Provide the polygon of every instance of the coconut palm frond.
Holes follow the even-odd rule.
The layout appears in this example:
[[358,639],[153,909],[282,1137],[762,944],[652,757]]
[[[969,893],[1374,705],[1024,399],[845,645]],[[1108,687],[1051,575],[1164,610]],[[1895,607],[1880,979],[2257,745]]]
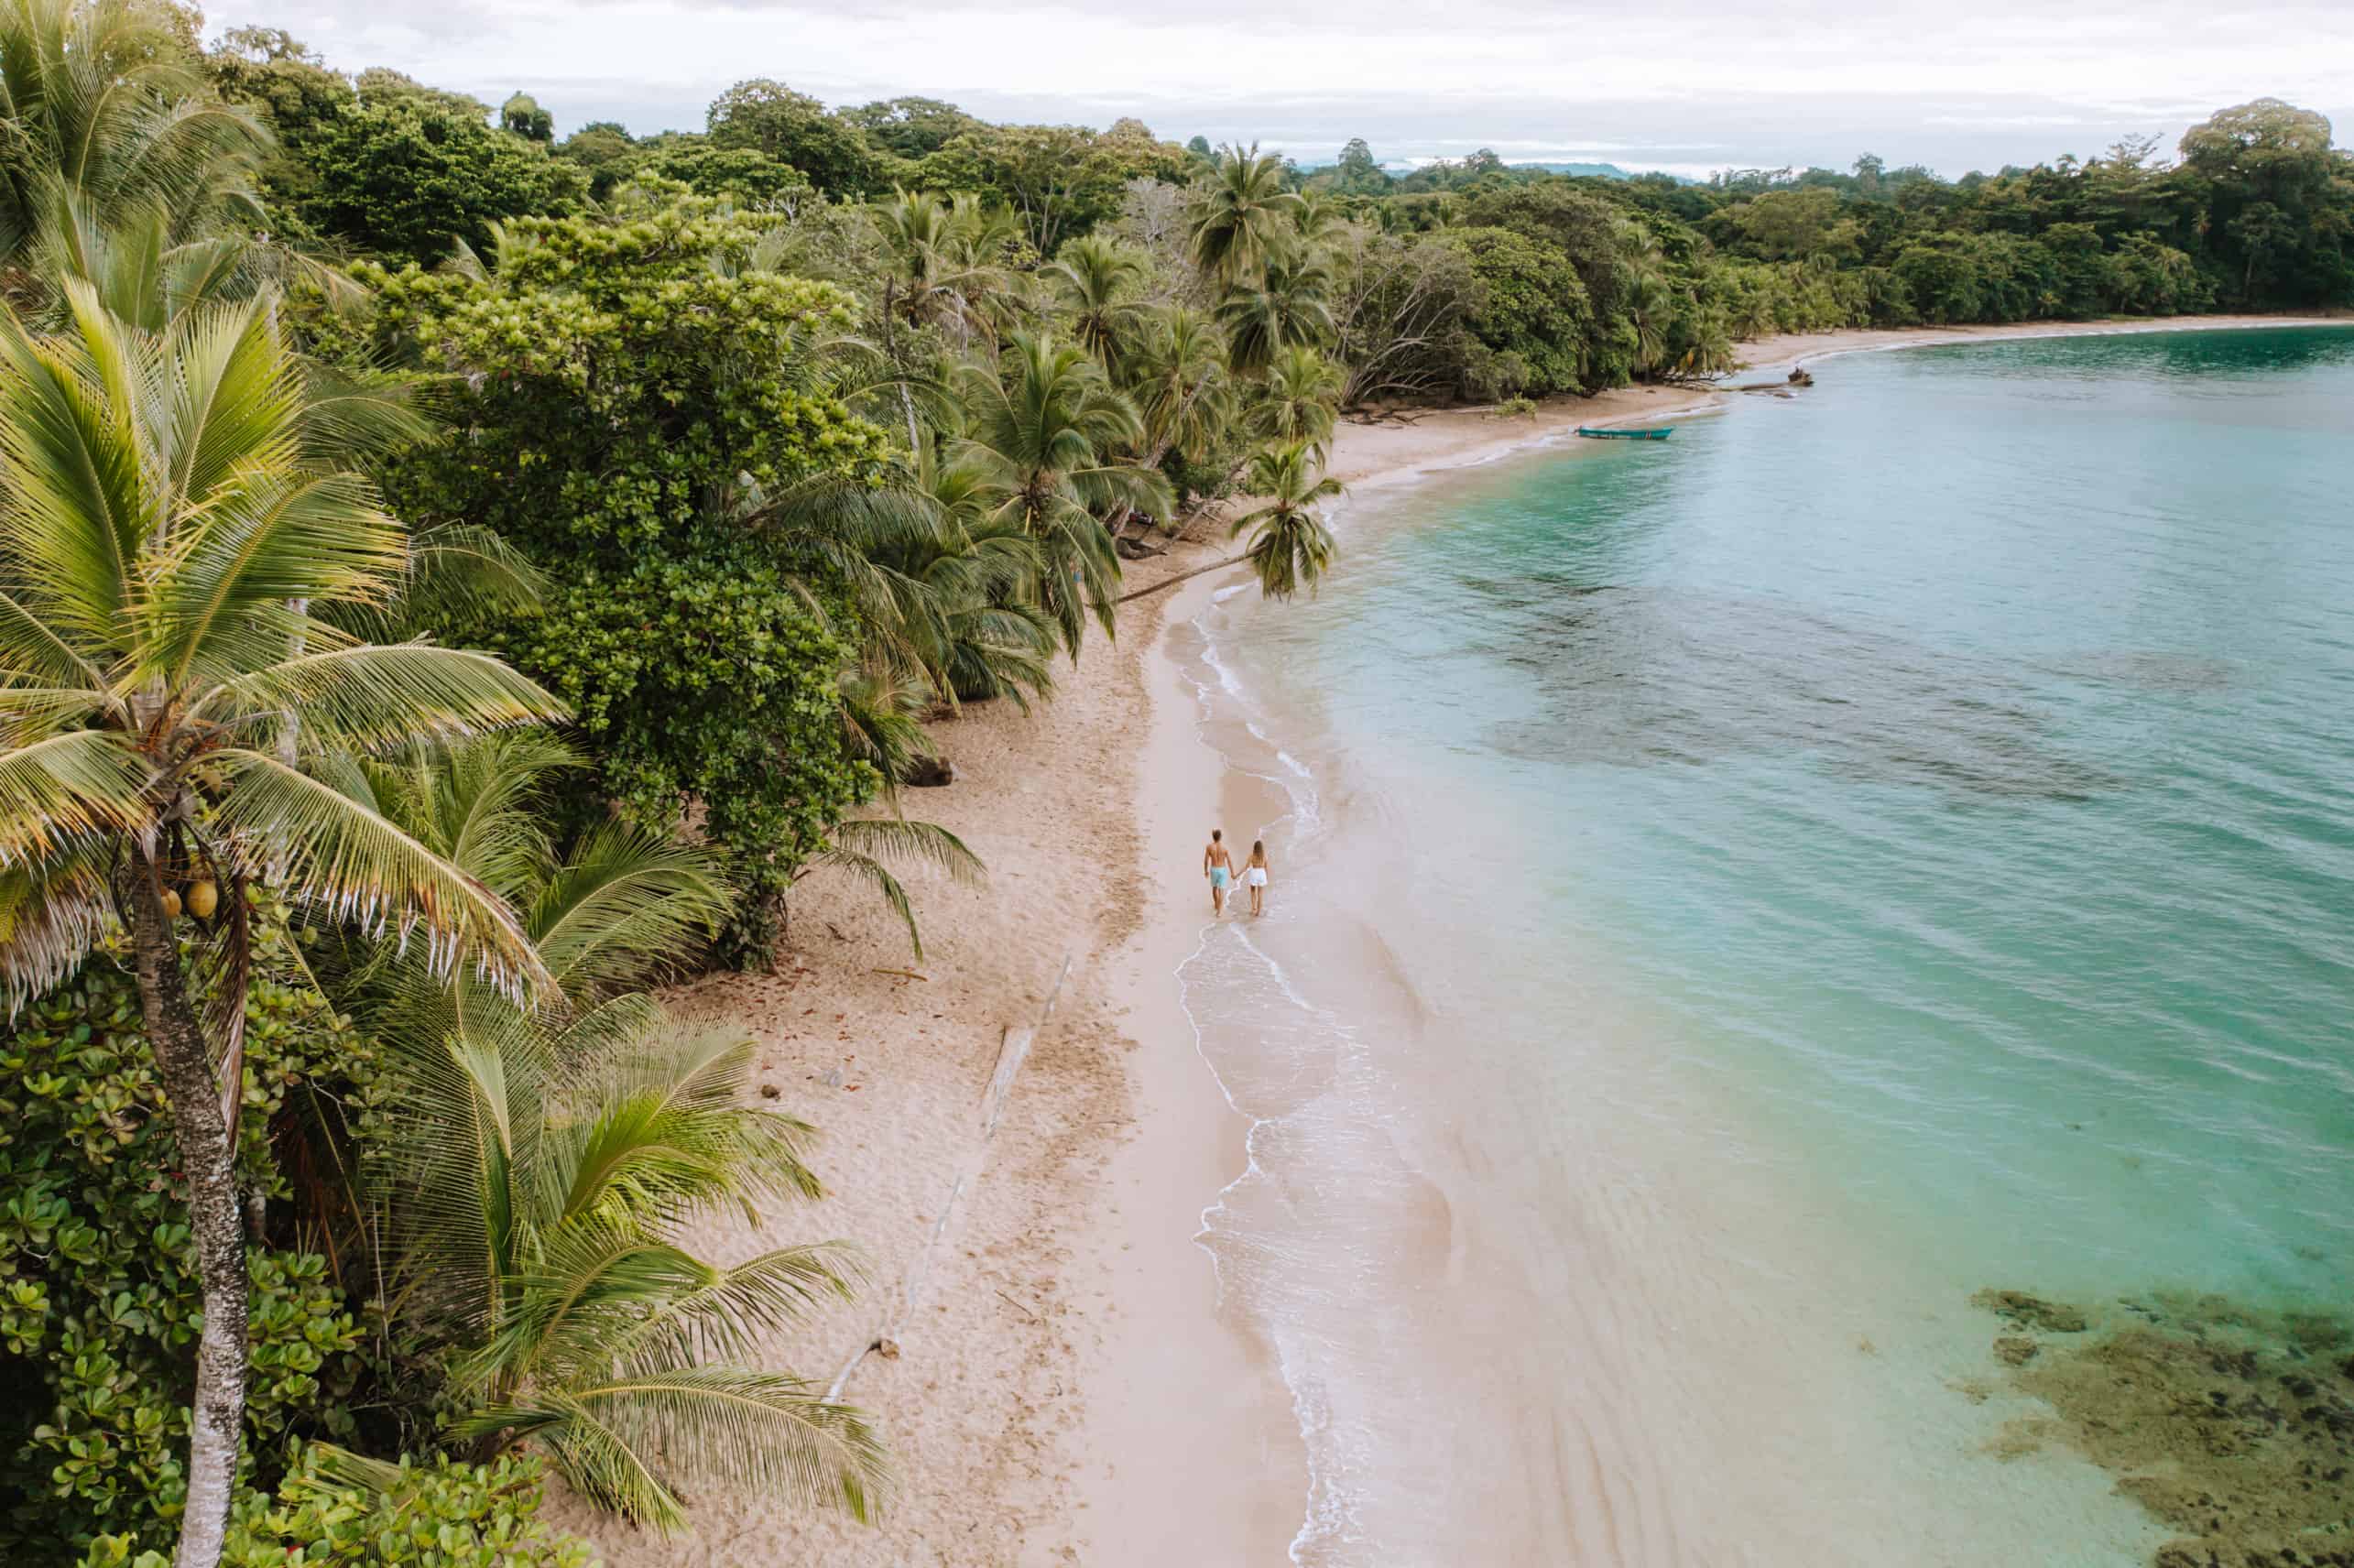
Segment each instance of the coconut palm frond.
[[657,979],[691,957],[725,919],[734,898],[716,855],[625,823],[596,827],[550,876],[526,910],[525,925],[550,975],[577,1001]]
[[563,705],[539,686],[490,655],[419,643],[340,648],[288,659],[226,680],[198,701],[198,715],[222,725],[241,725],[289,710],[300,713],[305,729],[316,742],[381,753],[434,739],[457,738],[518,725],[545,723],[564,716]]
[[836,824],[832,836],[836,846],[877,858],[904,865],[920,865],[940,872],[964,887],[986,886],[986,866],[954,833],[935,823],[892,819],[850,819]]
[[0,864],[32,859],[97,836],[142,831],[152,820],[154,808],[147,791],[154,775],[151,766],[112,732],[79,728],[52,735],[0,754]]
[[213,764],[229,781],[214,822],[222,836],[243,845],[251,870],[272,881],[284,881],[298,898],[332,918],[422,941],[429,968],[446,975],[463,962],[500,985],[526,994],[553,989],[553,982],[511,910],[494,892],[381,815],[270,756],[238,747],[213,753]]
[[670,1463],[706,1485],[752,1490],[804,1505],[836,1504],[862,1521],[870,1519],[890,1478],[888,1458],[861,1411],[829,1402],[810,1384],[790,1377],[713,1365],[655,1374],[627,1374],[572,1386],[479,1413],[458,1424],[461,1437],[504,1432],[529,1435],[545,1445],[570,1483],[624,1516],[669,1534],[683,1527],[683,1510],[661,1475],[668,1466],[655,1456],[692,1456]]
[[840,870],[868,884],[906,927],[914,956],[921,960],[921,932],[912,902],[889,863],[927,866],[966,886],[980,886],[986,879],[985,865],[952,833],[937,824],[894,819],[847,820],[835,825],[834,844],[809,862],[801,875],[822,869]]
[[11,1011],[70,975],[115,922],[104,866],[95,845],[82,844],[60,852],[0,866],[0,995]]

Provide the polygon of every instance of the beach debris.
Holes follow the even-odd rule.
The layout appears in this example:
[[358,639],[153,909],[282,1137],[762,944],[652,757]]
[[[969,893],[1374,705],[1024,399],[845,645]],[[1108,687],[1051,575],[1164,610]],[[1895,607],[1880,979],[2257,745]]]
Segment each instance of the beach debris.
[[929,983],[929,976],[922,974],[904,969],[882,967],[877,967],[869,971],[876,974],[899,977]]
[[777,1084],[765,1083],[760,1085],[759,1092],[762,1097],[766,1099],[775,1099],[779,1097],[780,1090]]
[[1998,1359],[2011,1367],[2020,1367],[2033,1359],[2041,1347],[2033,1339],[2022,1335],[2002,1335],[1994,1340],[1992,1349]]
[[995,1293],[1020,1312],[1025,1318],[1034,1323],[1039,1321],[1035,1313],[1017,1299],[998,1289]]
[[911,765],[903,781],[911,787],[923,788],[939,788],[953,785],[957,778],[954,764],[944,757],[930,756],[918,758]]
[[828,1070],[821,1081],[823,1086],[830,1088],[841,1088],[845,1082],[845,1073],[840,1067]]
[[[941,1250],[968,1188],[976,1187],[987,1171],[991,1145],[1007,1099],[1033,1040],[1051,1021],[1061,990],[1073,965],[1075,954],[1066,953],[1035,1026],[1026,1029],[1007,1029],[1001,1040],[999,1059],[981,1106],[977,1134],[966,1167],[957,1174],[921,1248],[910,1264],[877,1337],[846,1359],[826,1389],[825,1402],[837,1404],[860,1364],[871,1353],[896,1359],[899,1350],[896,1337],[918,1310],[925,1293],[934,1258]],[[947,1302],[934,1303],[934,1311],[948,1312]],[[838,1082],[838,1072],[828,1075]]]
[[825,925],[828,931],[837,942],[845,942],[849,940],[834,922],[827,921]]
[[1802,387],[1812,387],[1815,383],[1815,379],[1811,373],[1802,367],[1794,367],[1790,373],[1787,378],[1788,385]]
[[1972,1304],[2014,1324],[2032,1331],[2062,1334],[2080,1334],[2088,1327],[2085,1313],[2071,1306],[2050,1302],[2022,1291],[1989,1289],[1981,1290],[1971,1298]]

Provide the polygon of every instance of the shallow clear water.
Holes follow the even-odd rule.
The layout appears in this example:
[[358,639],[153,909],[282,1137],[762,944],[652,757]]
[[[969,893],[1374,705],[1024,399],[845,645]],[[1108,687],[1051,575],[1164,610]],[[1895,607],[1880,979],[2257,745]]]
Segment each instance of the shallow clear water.
[[1274,610],[1227,598],[1180,641],[1202,685],[1206,735],[1268,788],[1237,787],[1230,832],[1266,829],[1280,871],[1268,920],[1212,930],[1182,976],[1206,1054],[1258,1129],[1252,1171],[1209,1215],[1212,1250],[1284,1355],[1317,1468],[1302,1562],[2132,1562],[2147,1552],[2145,1523],[2065,1455],[2001,1466],[1981,1453],[2007,1403],[1963,1399],[1989,1335],[1966,1297],[1987,1284],[2096,1298],[2157,1287],[2330,1304],[2354,1290],[2354,330],[2273,331],[2026,341],[1836,358],[1800,398],[1747,397],[1673,439],[1531,456],[1351,504],[1340,570],[1317,603]]

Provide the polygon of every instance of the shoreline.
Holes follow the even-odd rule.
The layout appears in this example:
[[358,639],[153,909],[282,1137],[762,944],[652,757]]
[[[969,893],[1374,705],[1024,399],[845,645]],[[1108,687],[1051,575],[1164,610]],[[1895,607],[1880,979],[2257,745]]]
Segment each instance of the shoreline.
[[[1296,1426],[1271,1437],[1266,1422],[1290,1399],[1266,1345],[1246,1346],[1243,1360],[1273,1387],[1205,1401],[1185,1370],[1233,1357],[1235,1341],[1258,1336],[1217,1312],[1212,1259],[1194,1222],[1247,1169],[1244,1118],[1227,1102],[1180,998],[1176,968],[1197,946],[1204,916],[1188,901],[1201,803],[1251,792],[1259,781],[1242,775],[1204,738],[1167,642],[1241,572],[1209,572],[1171,592],[1145,666],[1152,718],[1143,811],[1161,880],[1135,942],[1123,1013],[1149,1049],[1139,1076],[1160,1082],[1142,1095],[1139,1136],[1124,1152],[1128,1216],[1159,1214],[1158,1232],[1139,1233],[1107,1201],[1099,1241],[1134,1259],[1114,1294],[1127,1302],[1126,1330],[1115,1329],[1081,1431],[1114,1448],[1177,1428],[1181,1465],[1170,1469],[1165,1447],[1146,1486],[1122,1485],[1122,1462],[1101,1463],[1084,1489],[1093,1530],[1082,1562],[1287,1562],[1307,1503],[1306,1445]],[[1354,491],[1433,484],[1450,471],[1531,455],[1576,441],[1574,428],[1662,416],[1711,415],[1739,393],[1717,387],[1620,388],[1591,397],[1549,400],[1528,425],[1507,428],[1480,409],[1433,410],[1404,424],[1341,424],[1328,471]],[[1776,335],[1745,346],[1743,371],[1782,367],[1850,354],[2016,339],[2352,324],[2346,318],[2206,316],[2161,320]],[[1154,1190],[1190,1163],[1201,1185],[1180,1192]],[[1190,566],[1208,550],[1179,545],[1157,564]],[[1279,1495],[1292,1501],[1288,1519],[1267,1520]],[[1204,1453],[1223,1460],[1223,1474],[1199,1474]],[[1192,1137],[1199,1145],[1192,1159],[1168,1146]],[[1155,1555],[1153,1547],[1182,1541],[1182,1556]],[[1231,1414],[1222,1450],[1213,1411]],[[1196,1302],[1191,1324],[1170,1308]]]
[[[772,1102],[823,1131],[814,1161],[829,1196],[759,1218],[707,1220],[688,1241],[728,1261],[786,1244],[842,1236],[859,1246],[870,1271],[865,1292],[763,1344],[760,1360],[827,1386],[847,1368],[844,1398],[873,1413],[898,1462],[901,1484],[877,1527],[777,1510],[760,1498],[702,1498],[692,1535],[665,1544],[550,1497],[555,1523],[586,1536],[613,1568],[754,1568],[810,1560],[851,1568],[931,1564],[1283,1563],[1303,1518],[1306,1448],[1272,1356],[1248,1329],[1221,1315],[1202,1215],[1248,1165],[1247,1120],[1227,1104],[1183,1010],[1175,973],[1201,934],[1194,866],[1204,808],[1239,787],[1197,730],[1166,634],[1238,577],[1237,567],[1119,606],[1116,640],[1093,639],[1054,700],[1027,715],[1003,703],[968,711],[935,731],[959,778],[950,789],[906,790],[907,814],[949,825],[989,864],[987,889],[912,878],[926,953],[913,962],[902,930],[859,888],[819,877],[796,893],[790,938],[774,975],[710,975],[667,998],[684,1019],[753,1033]],[[1473,409],[1437,410],[1403,424],[1340,426],[1330,471],[1353,487],[1389,489],[1572,441],[1575,424],[1711,411],[1734,393],[1695,388],[1632,388],[1552,403],[1509,427]],[[1857,352],[2016,337],[2328,324],[2346,319],[2207,317],[1924,332],[1807,334],[1744,344],[1751,368]],[[982,1136],[983,1109],[1008,1034],[1032,1028],[1064,956],[1073,962],[1055,1010],[1012,1081],[994,1137]],[[1225,540],[1211,528],[1128,571],[1142,588],[1218,559]],[[891,1323],[897,1356],[863,1352]]]

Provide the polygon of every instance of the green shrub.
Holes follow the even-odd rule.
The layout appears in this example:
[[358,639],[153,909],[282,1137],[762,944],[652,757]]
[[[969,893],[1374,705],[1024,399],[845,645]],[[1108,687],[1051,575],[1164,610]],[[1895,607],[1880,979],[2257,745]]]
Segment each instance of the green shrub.
[[[61,1562],[100,1530],[167,1538],[181,1503],[199,1312],[195,1265],[165,1098],[143,1036],[136,985],[104,951],[0,1031],[0,1562]],[[271,1474],[289,1432],[348,1431],[343,1406],[359,1374],[359,1332],[319,1257],[257,1247],[252,1252],[251,1380],[245,1414],[249,1463]],[[354,1050],[354,1043],[316,996],[266,972],[249,988],[247,1066],[238,1165],[256,1191],[282,1199],[287,1187],[270,1157],[269,1128],[290,1088]]]
[[[309,1564],[365,1564],[368,1568],[593,1568],[588,1548],[569,1537],[550,1536],[538,1516],[542,1501],[540,1466],[535,1458],[507,1457],[486,1465],[470,1465],[441,1456],[422,1465],[404,1461],[361,1484],[316,1448],[306,1448],[275,1497],[256,1492],[241,1497],[223,1558],[223,1568],[298,1568]],[[138,1549],[127,1535],[96,1539],[82,1560],[82,1568],[170,1568],[168,1555]]]
[[817,475],[877,475],[888,450],[885,432],[854,415],[832,388],[826,346],[856,324],[851,299],[834,287],[758,269],[759,221],[694,200],[625,222],[527,219],[510,226],[511,254],[487,276],[358,268],[378,297],[354,353],[466,374],[450,395],[451,437],[399,454],[381,475],[394,509],[416,527],[457,520],[491,527],[542,566],[551,585],[538,609],[436,628],[446,640],[496,649],[572,703],[596,767],[574,802],[584,821],[614,802],[639,822],[667,826],[699,807],[703,835],[726,853],[741,910],[723,946],[730,956],[764,955],[773,937],[776,900],[834,822],[880,786],[876,770],[845,752],[834,685],[850,653],[843,614],[822,615],[807,591],[829,583],[806,548],[756,522],[759,501]]

